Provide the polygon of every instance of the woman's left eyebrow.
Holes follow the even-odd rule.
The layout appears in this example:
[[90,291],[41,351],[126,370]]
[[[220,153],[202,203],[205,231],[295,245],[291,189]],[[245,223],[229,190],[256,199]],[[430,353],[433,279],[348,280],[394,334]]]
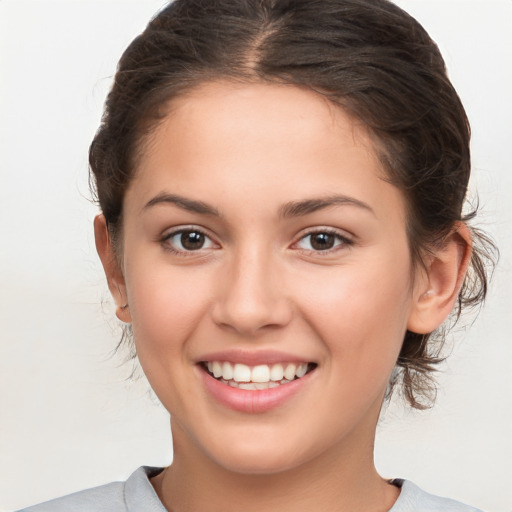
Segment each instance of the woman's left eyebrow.
[[366,203],[358,199],[343,195],[336,195],[323,198],[316,198],[290,202],[283,205],[279,210],[279,216],[284,218],[301,216],[309,214],[332,206],[347,205],[355,206],[368,211],[375,216],[375,211]]

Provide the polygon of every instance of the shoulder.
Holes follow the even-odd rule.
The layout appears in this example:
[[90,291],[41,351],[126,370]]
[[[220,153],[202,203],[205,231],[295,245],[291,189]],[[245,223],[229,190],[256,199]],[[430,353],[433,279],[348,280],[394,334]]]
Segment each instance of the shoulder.
[[396,479],[392,482],[402,489],[400,495],[395,504],[389,512],[437,512],[441,511],[452,512],[482,512],[479,509],[466,505],[454,500],[433,495],[426,492],[421,489],[413,483],[409,481],[400,479]]
[[140,509],[143,502],[146,509],[156,512],[166,512],[148,479],[162,470],[160,468],[140,467],[124,482],[115,482],[79,492],[20,510],[19,512],[135,512]]
[[62,512],[66,511],[71,512],[102,511],[123,512],[127,510],[124,504],[124,482],[115,482],[109,484],[75,493],[33,506],[26,508],[19,512]]

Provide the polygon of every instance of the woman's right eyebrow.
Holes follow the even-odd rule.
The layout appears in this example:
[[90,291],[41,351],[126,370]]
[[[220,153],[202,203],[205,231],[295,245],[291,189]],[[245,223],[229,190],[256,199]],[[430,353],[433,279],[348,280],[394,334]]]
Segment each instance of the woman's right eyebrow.
[[179,195],[162,192],[153,198],[144,205],[143,210],[146,210],[156,205],[163,204],[171,204],[192,212],[205,215],[213,215],[211,216],[221,217],[220,212],[214,207],[204,202],[190,199]]

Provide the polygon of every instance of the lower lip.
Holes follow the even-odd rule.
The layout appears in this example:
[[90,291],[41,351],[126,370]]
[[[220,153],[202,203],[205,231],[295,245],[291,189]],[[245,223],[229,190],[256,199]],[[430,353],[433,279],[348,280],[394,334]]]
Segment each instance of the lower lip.
[[281,406],[301,390],[310,380],[312,374],[315,370],[308,373],[305,376],[274,388],[259,390],[245,390],[232,387],[217,380],[200,367],[200,371],[205,386],[209,393],[221,404],[233,410],[246,413],[262,413]]

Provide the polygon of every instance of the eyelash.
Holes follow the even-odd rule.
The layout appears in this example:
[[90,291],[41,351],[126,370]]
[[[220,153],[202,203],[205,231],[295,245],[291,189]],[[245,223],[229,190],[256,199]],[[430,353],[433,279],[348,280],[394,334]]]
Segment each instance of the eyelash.
[[294,245],[298,245],[302,241],[315,235],[324,234],[334,236],[337,243],[334,247],[322,250],[306,249],[298,249],[308,254],[314,253],[317,256],[325,256],[332,255],[332,253],[354,245],[354,241],[333,228],[316,228],[316,229],[309,231],[302,235]]
[[166,234],[161,238],[160,242],[163,248],[173,254],[178,256],[185,257],[198,253],[204,248],[202,247],[196,250],[176,249],[170,242],[171,239],[179,235],[186,233],[193,233],[201,235],[208,240],[213,244],[214,244],[212,237],[208,235],[205,231],[196,227],[192,226],[188,227],[180,228],[174,231],[170,232]]
[[[303,234],[291,247],[297,246],[302,241],[310,237],[321,234],[330,235],[334,237],[338,243],[331,248],[321,250],[297,248],[301,252],[309,254],[313,253],[320,256],[329,255],[341,249],[354,245],[354,241],[336,230],[331,228],[317,228]],[[183,257],[187,257],[199,252],[206,248],[202,247],[196,250],[177,249],[168,241],[177,236],[186,233],[195,233],[200,235],[209,240],[211,244],[215,244],[211,237],[203,230],[192,225],[191,227],[181,228],[166,234],[161,238],[160,242],[164,249],[175,255]],[[206,247],[208,250],[210,247]]]

